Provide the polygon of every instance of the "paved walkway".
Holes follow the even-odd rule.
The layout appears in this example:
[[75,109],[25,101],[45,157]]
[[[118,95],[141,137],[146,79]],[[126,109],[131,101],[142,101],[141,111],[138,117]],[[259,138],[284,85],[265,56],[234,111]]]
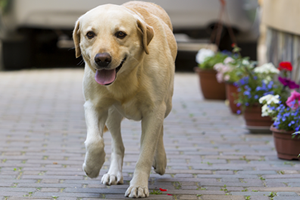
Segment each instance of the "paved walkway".
[[[83,102],[81,84],[83,73],[82,69],[54,69],[52,70],[36,70],[0,73],[0,200],[42,199],[77,200],[114,199],[125,199],[124,194],[131,178],[138,155],[138,148],[140,133],[140,123],[126,120],[122,123],[126,155],[124,161],[124,185],[110,186],[100,185],[101,176],[94,180],[85,176],[81,169],[85,151],[83,143],[85,139],[86,131],[83,110]],[[152,193],[148,199],[162,200],[167,199],[236,200],[250,199],[255,200],[300,200],[300,163],[295,161],[291,162],[277,159],[271,135],[249,134],[244,128],[244,122],[241,117],[232,115],[223,101],[205,101],[201,96],[196,75],[192,74],[176,74],[175,84],[174,105],[173,111],[165,121],[165,144],[168,160],[168,164],[166,174],[162,176],[152,173],[149,180],[149,186]],[[110,133],[105,133],[107,159],[101,172],[102,176],[108,170],[110,157]],[[160,193],[159,188],[168,189]]]

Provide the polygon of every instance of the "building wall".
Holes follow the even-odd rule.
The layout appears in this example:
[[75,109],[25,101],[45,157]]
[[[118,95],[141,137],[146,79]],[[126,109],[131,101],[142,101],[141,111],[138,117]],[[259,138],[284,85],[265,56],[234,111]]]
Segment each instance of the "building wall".
[[294,34],[300,35],[300,28],[299,24],[300,14],[300,1],[298,0],[264,0],[263,3],[263,15],[262,22],[268,26],[281,31],[288,32]]
[[265,35],[262,35],[264,41],[263,42],[265,45],[265,53],[264,51],[265,59],[263,55],[261,58],[267,62],[272,62],[276,67],[282,61],[288,61],[292,63],[294,68],[292,73],[291,78],[299,84],[300,82],[300,27],[299,23],[300,19],[300,0],[263,0],[262,5],[263,9],[262,25],[266,28]]
[[266,37],[266,48],[267,50],[266,55],[268,62],[272,62],[276,66],[278,66],[279,62],[284,61],[290,61],[293,65],[294,68],[292,73],[292,77],[290,77],[298,83],[300,83],[300,35],[297,35],[277,30],[269,27],[267,30]]

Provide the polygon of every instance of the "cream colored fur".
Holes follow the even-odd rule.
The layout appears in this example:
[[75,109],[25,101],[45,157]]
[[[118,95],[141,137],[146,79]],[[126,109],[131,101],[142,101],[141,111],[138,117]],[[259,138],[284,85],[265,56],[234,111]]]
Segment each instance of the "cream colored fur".
[[[86,153],[83,169],[89,177],[94,178],[98,176],[105,159],[103,133],[106,125],[112,136],[112,145],[111,164],[108,172],[102,178],[102,183],[110,185],[123,183],[122,169],[124,153],[124,147],[121,135],[120,125],[123,117],[134,120],[141,120],[142,128],[140,153],[130,185],[124,195],[130,197],[149,197],[148,180],[152,165],[157,173],[164,174],[166,166],[166,155],[163,143],[163,120],[171,112],[172,104],[174,69],[174,64],[177,51],[176,41],[172,32],[172,27],[169,17],[163,9],[155,4],[143,2],[129,2],[120,6],[108,4],[97,7],[89,11],[78,19],[73,33],[73,37],[76,49],[76,57],[82,56],[85,62],[85,68],[83,86],[85,102],[84,106],[87,129],[87,135],[85,143]],[[127,58],[113,83],[107,86],[99,85],[94,78],[97,67],[94,60],[97,53],[109,53],[112,58],[110,68],[113,69],[119,66],[123,59]],[[115,33],[121,30],[128,35],[122,39],[116,38]],[[88,39],[86,35],[89,30],[97,33],[93,39]]]

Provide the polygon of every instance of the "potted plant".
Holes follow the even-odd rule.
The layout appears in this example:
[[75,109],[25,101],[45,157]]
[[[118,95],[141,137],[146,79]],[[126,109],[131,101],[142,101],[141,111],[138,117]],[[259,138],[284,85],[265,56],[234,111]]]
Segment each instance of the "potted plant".
[[296,159],[300,160],[298,156],[300,152],[300,138],[295,135],[300,134],[300,93],[293,91],[291,95],[286,102],[282,101],[279,95],[273,96],[275,95],[267,95],[263,97],[259,100],[262,105],[263,103],[262,111],[262,115],[272,117],[274,122],[270,129],[273,133],[274,142],[277,153],[278,158],[289,160]]
[[276,78],[280,71],[271,63],[268,63],[261,66],[257,67],[252,70],[247,70],[247,75],[242,78],[234,84],[238,87],[238,98],[237,103],[242,106],[243,111],[243,115],[246,124],[246,128],[250,130],[250,132],[269,132],[269,126],[273,123],[271,117],[261,116],[261,106],[259,103],[259,98],[269,94],[276,95],[286,96],[287,92],[284,87]]
[[216,74],[217,72],[213,68],[216,63],[223,62],[227,55],[223,53],[219,52],[215,53],[212,50],[208,49],[200,49],[196,56],[196,62],[198,63],[198,67],[194,67],[196,72],[199,76],[199,81],[201,90],[203,95],[205,99],[217,99],[222,100],[226,99],[225,83],[219,83],[216,78]]
[[248,57],[242,57],[240,54],[240,48],[238,48],[234,43],[233,46],[233,54],[225,59],[222,63],[219,63],[214,66],[214,68],[217,72],[217,78],[218,82],[225,82],[226,88],[226,95],[229,105],[229,107],[232,113],[236,114],[240,114],[241,109],[239,105],[237,105],[238,88],[237,87],[234,83],[241,79],[243,77],[247,75],[249,70],[253,70],[254,67],[256,63],[252,61],[250,61]]
[[274,141],[277,152],[278,157],[282,159],[292,160],[293,159],[299,159],[300,147],[300,138],[296,135],[300,135],[300,94],[294,90],[299,88],[298,84],[288,78],[289,74],[293,68],[290,62],[281,62],[278,68],[282,74],[277,78],[282,83],[284,91],[293,90],[291,94],[286,101],[285,91],[282,96],[277,95],[273,95],[269,94],[260,98],[259,101],[262,105],[262,116],[267,116],[271,117],[274,121],[270,129],[273,133]]

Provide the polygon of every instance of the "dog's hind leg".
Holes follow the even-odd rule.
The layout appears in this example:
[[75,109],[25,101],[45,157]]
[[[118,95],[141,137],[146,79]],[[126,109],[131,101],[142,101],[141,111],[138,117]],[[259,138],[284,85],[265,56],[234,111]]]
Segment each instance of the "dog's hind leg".
[[162,125],[161,129],[158,142],[157,145],[155,154],[154,158],[153,163],[152,165],[156,173],[163,175],[165,172],[166,167],[167,163],[167,160],[164,146],[163,139],[163,127]]
[[121,122],[123,118],[119,112],[116,109],[112,108],[109,111],[108,118],[106,124],[112,136],[112,145],[111,162],[109,170],[106,174],[104,174],[101,180],[102,183],[107,185],[111,185],[122,184],[123,182],[122,169],[123,165],[124,151],[125,149],[122,140],[120,126],[121,128]]

